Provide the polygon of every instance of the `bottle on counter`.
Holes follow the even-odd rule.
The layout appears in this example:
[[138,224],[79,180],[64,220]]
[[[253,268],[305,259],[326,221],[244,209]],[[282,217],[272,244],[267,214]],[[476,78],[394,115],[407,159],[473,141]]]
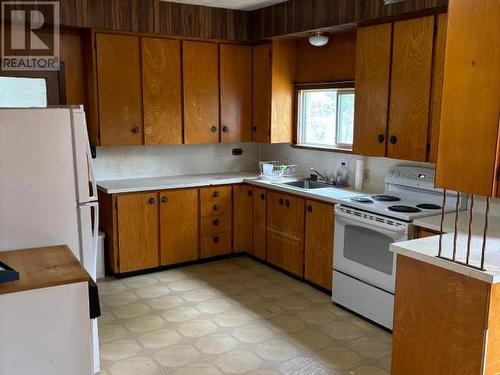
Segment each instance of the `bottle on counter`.
[[348,184],[348,170],[345,162],[342,162],[340,167],[338,169],[336,175],[335,181],[335,185],[340,187],[347,186]]

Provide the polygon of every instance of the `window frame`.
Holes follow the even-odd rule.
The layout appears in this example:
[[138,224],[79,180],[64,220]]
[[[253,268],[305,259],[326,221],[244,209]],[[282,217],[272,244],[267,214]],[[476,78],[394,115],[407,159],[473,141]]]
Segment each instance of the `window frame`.
[[[317,90],[334,89],[353,92],[355,96],[355,81],[345,81],[322,83],[317,83],[295,84],[294,87],[294,134],[292,147],[297,148],[317,150],[334,152],[353,153],[353,145],[349,144],[337,144],[331,147],[320,145],[311,145],[299,143],[301,128],[300,129],[301,123],[300,122],[301,118],[300,109],[300,92],[306,90]],[[337,104],[339,101],[339,97],[337,97]],[[336,121],[336,128],[338,125],[338,121]],[[337,119],[339,115],[337,111]],[[335,130],[337,133],[337,128]]]

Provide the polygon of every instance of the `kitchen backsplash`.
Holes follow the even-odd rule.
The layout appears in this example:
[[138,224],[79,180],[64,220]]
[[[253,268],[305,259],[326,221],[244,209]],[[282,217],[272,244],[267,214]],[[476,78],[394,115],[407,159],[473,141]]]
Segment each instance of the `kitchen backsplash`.
[[[103,147],[97,147],[97,157],[94,161],[96,180],[103,180],[148,177],[169,176],[188,174],[194,174],[257,170],[259,144],[251,143],[236,144],[190,145]],[[239,156],[232,156],[232,148],[241,148],[244,152]]]

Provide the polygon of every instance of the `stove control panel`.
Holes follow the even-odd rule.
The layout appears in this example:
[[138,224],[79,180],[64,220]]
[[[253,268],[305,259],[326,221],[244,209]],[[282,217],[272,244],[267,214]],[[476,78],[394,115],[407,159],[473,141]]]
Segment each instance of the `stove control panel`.
[[398,166],[392,167],[388,170],[385,180],[385,183],[418,188],[429,190],[434,190],[435,176],[435,171],[433,168],[406,166]]

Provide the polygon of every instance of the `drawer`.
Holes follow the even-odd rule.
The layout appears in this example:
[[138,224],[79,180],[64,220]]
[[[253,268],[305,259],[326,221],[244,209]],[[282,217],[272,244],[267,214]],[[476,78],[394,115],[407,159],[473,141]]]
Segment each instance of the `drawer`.
[[203,217],[201,220],[201,231],[202,235],[206,234],[210,234],[228,232],[232,232],[232,224],[231,215],[225,215],[221,216],[215,216]]
[[216,216],[227,215],[231,215],[232,211],[232,200],[212,200],[210,201],[203,201],[200,203],[201,207],[201,217]]
[[221,187],[208,187],[200,189],[200,198],[201,202],[214,201],[227,201],[225,200],[232,201],[232,186],[223,186]]
[[201,238],[201,258],[204,258],[229,254],[232,252],[232,232],[226,232],[224,233],[203,235]]

